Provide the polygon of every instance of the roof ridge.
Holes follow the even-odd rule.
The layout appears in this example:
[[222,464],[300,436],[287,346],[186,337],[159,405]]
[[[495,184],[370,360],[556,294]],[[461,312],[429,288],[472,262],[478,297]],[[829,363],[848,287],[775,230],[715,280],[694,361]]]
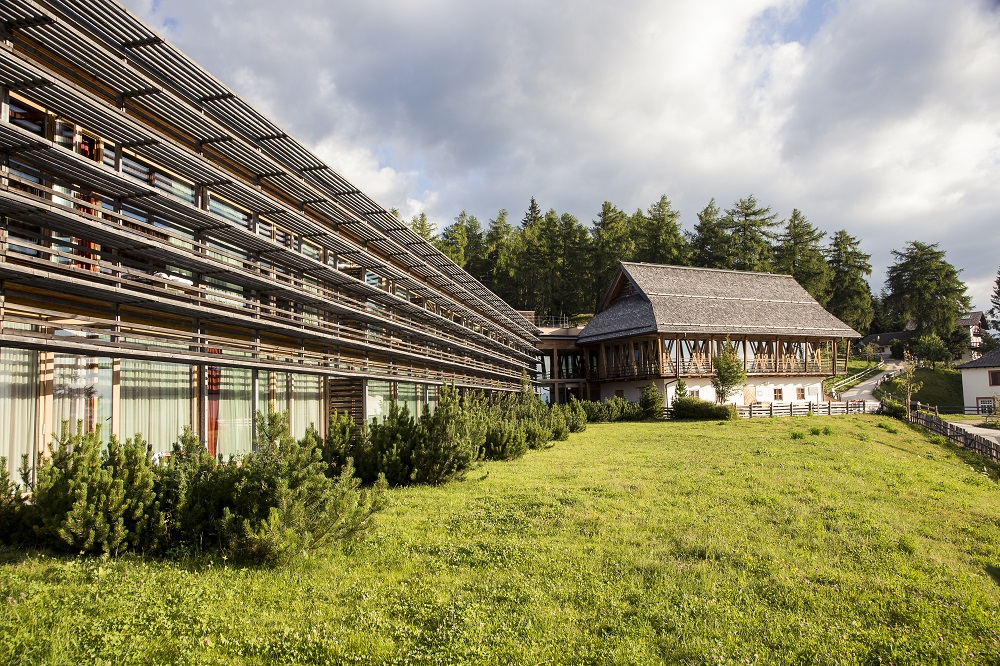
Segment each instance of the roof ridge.
[[659,264],[644,262],[621,261],[622,266],[645,266],[659,268],[667,268],[694,271],[729,273],[748,275],[776,277],[786,277],[794,279],[794,277],[786,273],[775,273],[759,271],[748,271],[744,270],[701,267],[683,266],[667,264]]

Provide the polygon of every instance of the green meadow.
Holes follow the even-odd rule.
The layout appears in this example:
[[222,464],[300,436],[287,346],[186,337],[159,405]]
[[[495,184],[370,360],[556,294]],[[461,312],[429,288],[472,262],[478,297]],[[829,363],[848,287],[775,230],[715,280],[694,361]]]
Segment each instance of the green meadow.
[[457,484],[391,490],[391,504],[365,538],[280,569],[243,568],[187,553],[170,560],[87,558],[7,550],[0,554],[0,664],[315,664],[750,664],[1000,663],[1000,491],[998,469],[934,437],[881,417],[850,416],[699,423],[643,423],[592,425],[553,447],[512,462],[484,463]]

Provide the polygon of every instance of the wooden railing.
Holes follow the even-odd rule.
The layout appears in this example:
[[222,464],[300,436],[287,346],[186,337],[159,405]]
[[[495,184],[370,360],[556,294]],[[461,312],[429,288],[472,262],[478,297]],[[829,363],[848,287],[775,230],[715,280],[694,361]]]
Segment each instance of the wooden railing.
[[943,420],[936,416],[925,411],[913,410],[910,415],[911,422],[922,426],[953,441],[966,448],[992,460],[1000,461],[1000,444],[988,438],[968,431],[957,425]]
[[814,415],[832,415],[865,414],[877,413],[880,403],[861,400],[856,401],[836,402],[835,401],[821,402],[756,403],[746,406],[737,406],[737,410],[740,416],[744,418],[803,416]]

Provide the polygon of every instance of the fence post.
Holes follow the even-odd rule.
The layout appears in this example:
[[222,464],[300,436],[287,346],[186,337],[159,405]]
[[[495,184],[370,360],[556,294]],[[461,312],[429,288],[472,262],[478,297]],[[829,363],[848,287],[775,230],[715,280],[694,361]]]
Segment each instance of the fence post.
[[832,415],[832,402],[828,401],[827,406],[828,404],[828,416],[831,415]]
[[774,404],[772,401],[769,405],[769,416],[772,417],[774,416]]
[[789,404],[789,416],[794,416],[793,404],[791,401]]

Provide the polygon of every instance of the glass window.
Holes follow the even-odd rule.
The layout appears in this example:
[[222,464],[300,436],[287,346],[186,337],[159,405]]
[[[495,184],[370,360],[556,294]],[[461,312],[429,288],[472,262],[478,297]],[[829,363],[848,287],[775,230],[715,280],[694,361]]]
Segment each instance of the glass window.
[[112,359],[55,354],[53,380],[53,420],[58,430],[65,421],[71,432],[75,432],[79,423],[85,432],[99,430],[103,440],[107,440],[111,432]]
[[389,405],[391,401],[391,387],[390,383],[385,381],[366,380],[366,421],[382,417],[388,413]]
[[774,388],[774,401],[779,401],[783,400],[783,388]]
[[35,463],[38,395],[39,385],[38,355],[36,351],[4,348],[0,350],[0,455],[7,459],[7,470],[12,480],[19,481],[18,470],[21,465],[23,455],[28,455],[29,465],[33,467]]
[[185,426],[191,424],[191,410],[192,392],[190,367],[186,365],[150,361],[123,359],[121,363],[120,398],[120,435],[123,440],[140,432],[152,447],[155,452],[169,452]]
[[410,383],[405,383],[401,382],[397,384],[397,401],[401,409],[404,405],[412,417],[419,417],[418,404],[418,396],[417,385]]
[[41,110],[19,100],[11,99],[10,104],[9,118],[10,123],[37,135],[45,137],[46,114]]
[[304,437],[307,427],[311,425],[318,430],[322,428],[322,377],[315,375],[296,374],[293,378],[294,392],[294,413],[292,421],[293,425],[292,435],[297,439]]
[[806,392],[804,387],[796,387],[796,394],[797,398],[796,399],[801,401],[806,399]]
[[210,453],[227,459],[231,456],[249,452],[252,448],[252,370],[245,368],[209,367],[207,393],[208,401],[208,446]]
[[1000,371],[989,371],[989,386],[1000,386]]

